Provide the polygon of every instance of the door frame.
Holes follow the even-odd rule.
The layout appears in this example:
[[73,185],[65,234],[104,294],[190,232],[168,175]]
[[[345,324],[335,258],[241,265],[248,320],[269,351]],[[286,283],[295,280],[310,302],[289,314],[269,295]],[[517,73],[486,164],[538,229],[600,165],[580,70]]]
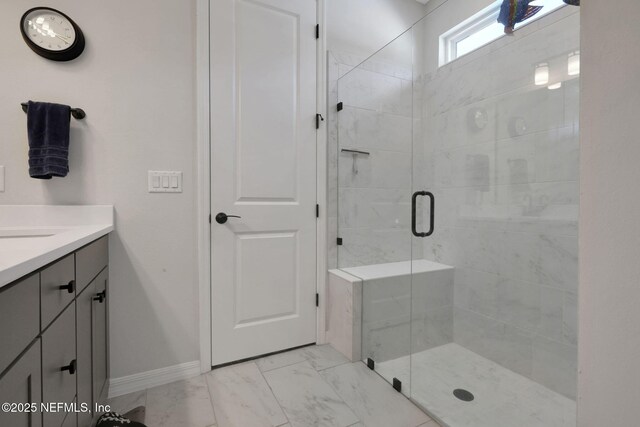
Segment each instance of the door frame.
[[[196,57],[197,147],[197,178],[196,182],[197,202],[197,236],[199,304],[199,341],[200,369],[201,373],[210,372],[212,365],[212,323],[211,303],[212,293],[211,270],[211,226],[210,222],[211,206],[211,143],[210,110],[210,3],[214,0],[197,0],[196,9]],[[320,214],[316,224],[316,285],[320,303],[316,313],[317,344],[324,344],[326,340],[326,331],[327,229],[327,123],[325,118],[316,134],[316,160],[317,164],[316,191],[316,199],[320,207]],[[325,0],[317,0],[317,22],[320,27],[320,37],[317,41],[317,113],[327,118],[326,57],[325,51],[326,41],[326,29]]]

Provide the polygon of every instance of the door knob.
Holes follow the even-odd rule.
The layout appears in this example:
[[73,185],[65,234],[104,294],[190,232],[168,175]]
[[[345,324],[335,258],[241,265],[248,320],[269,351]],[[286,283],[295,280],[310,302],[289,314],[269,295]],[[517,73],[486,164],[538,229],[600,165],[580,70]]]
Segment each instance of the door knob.
[[222,213],[218,213],[215,218],[216,222],[220,224],[224,224],[227,222],[228,218],[241,218],[240,216],[234,215],[228,215],[224,213],[220,212]]

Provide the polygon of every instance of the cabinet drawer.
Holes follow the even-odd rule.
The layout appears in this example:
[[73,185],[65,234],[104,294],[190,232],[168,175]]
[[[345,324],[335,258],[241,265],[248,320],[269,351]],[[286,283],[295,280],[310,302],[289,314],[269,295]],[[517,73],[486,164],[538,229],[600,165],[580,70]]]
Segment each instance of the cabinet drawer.
[[[73,403],[76,393],[76,376],[77,364],[76,359],[75,304],[68,307],[42,335],[42,378],[43,402]],[[45,426],[60,426],[63,422],[66,415],[64,412],[43,413],[43,422]],[[68,368],[74,365],[74,369]]]
[[102,270],[108,263],[108,237],[106,236],[98,240],[79,250],[76,254],[76,272],[78,288],[78,291],[82,291]]
[[3,289],[0,292],[0,372],[1,374],[37,336],[39,332],[39,275],[35,274]]
[[62,310],[72,302],[75,297],[74,255],[69,255],[41,271],[41,327],[43,331]]
[[38,427],[42,426],[42,417],[40,412],[41,394],[41,375],[40,360],[41,350],[39,340],[33,343],[33,344],[11,368],[0,379],[0,402],[17,403],[29,403],[37,405],[37,411],[29,413],[27,412],[15,413],[0,411],[0,426],[23,427]]

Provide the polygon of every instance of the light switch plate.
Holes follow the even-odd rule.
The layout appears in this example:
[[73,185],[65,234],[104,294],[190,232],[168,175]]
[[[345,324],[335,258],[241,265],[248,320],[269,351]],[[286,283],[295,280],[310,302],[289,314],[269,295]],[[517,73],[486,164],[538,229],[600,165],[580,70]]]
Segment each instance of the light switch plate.
[[182,172],[176,171],[148,171],[148,191],[151,193],[181,193],[183,190],[183,176]]
[[4,166],[0,166],[0,192],[4,192],[5,190],[5,168]]

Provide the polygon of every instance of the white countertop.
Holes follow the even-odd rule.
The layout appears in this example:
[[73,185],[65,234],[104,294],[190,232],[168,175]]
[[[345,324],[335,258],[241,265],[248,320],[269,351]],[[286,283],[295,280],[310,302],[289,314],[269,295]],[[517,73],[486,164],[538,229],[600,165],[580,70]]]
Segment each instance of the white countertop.
[[68,254],[114,230],[113,206],[77,206],[1,205],[0,210],[0,288]]

